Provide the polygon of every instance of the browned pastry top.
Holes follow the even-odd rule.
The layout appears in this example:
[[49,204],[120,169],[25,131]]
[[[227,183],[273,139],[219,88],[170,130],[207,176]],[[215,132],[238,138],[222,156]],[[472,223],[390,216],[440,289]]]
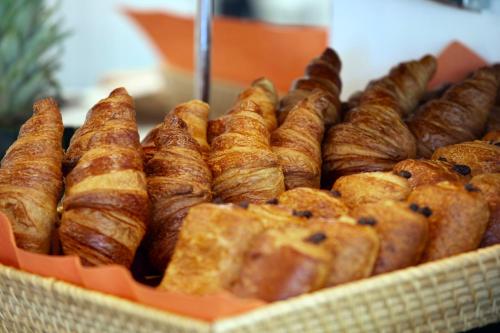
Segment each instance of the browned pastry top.
[[93,107],[88,113],[84,124],[74,134],[64,157],[63,164],[66,174],[73,168],[84,153],[96,146],[106,144],[110,145],[115,144],[125,145],[141,152],[141,147],[139,143],[139,135],[137,131],[136,119],[133,99],[127,92],[125,88],[118,88],[110,93],[108,98],[102,100]]
[[294,81],[290,90],[283,98],[280,102],[279,108],[278,119],[280,124],[283,124],[289,113],[294,107],[298,103],[305,98],[315,90],[319,90],[328,96],[328,104],[324,111],[324,122],[327,127],[339,121],[341,112],[339,95],[341,90],[340,70],[341,66],[340,58],[333,49],[327,48],[319,57],[312,60],[305,69],[305,76]]
[[432,160],[439,160],[440,159],[455,164],[466,165],[470,167],[472,176],[484,173],[496,173],[500,172],[500,143],[481,141],[477,140],[475,141],[465,142],[444,147],[437,149],[432,156]]
[[428,223],[424,215],[420,212],[423,207],[411,207],[407,202],[397,202],[390,200],[385,200],[380,202],[367,204],[358,206],[351,214],[360,221],[371,221],[380,239],[380,251],[374,269],[374,274],[380,274],[415,265],[419,262],[426,245],[428,237]]
[[300,187],[282,193],[274,202],[291,208],[298,211],[307,211],[311,212],[312,216],[316,218],[336,218],[342,215],[348,215],[348,208],[342,201],[340,197],[340,193],[336,191],[328,191],[304,187]]
[[484,129],[489,114],[494,102],[499,84],[491,68],[484,68],[475,72],[472,76],[448,89],[440,99],[432,100],[419,109],[409,123],[410,128],[417,139],[418,155],[429,158],[437,148],[461,142],[473,140],[480,137]]
[[437,160],[423,160],[407,159],[396,164],[393,169],[393,172],[398,175],[407,179],[409,184],[413,188],[423,185],[437,184],[442,181],[448,181],[465,183],[470,179],[471,169],[466,165],[456,164],[452,164],[445,161]]
[[405,178],[395,175],[390,172],[368,172],[366,173],[360,173],[341,177],[333,184],[333,190],[340,192],[342,200],[350,209],[352,209],[362,204],[377,202],[385,199],[400,200],[405,200],[411,190],[410,186]]
[[57,220],[56,206],[60,198],[63,187],[61,165],[63,155],[62,144],[63,126],[60,111],[54,99],[44,99],[36,102],[33,107],[33,116],[22,125],[17,139],[7,151],[1,163],[0,172],[0,210],[8,217],[11,222],[17,246],[25,250],[42,253],[49,253],[51,234]]
[[292,189],[296,187],[320,187],[321,165],[321,144],[324,132],[324,112],[328,106],[328,95],[322,91],[317,90],[296,104],[280,127],[272,133],[271,138],[272,149],[277,155],[285,177],[285,185],[286,189]]
[[430,208],[427,212],[429,224],[429,241],[422,257],[423,262],[440,259],[476,249],[479,245],[487,225],[489,217],[488,206],[480,191],[469,183],[465,185],[457,183],[443,182],[434,185],[426,185],[416,188],[406,200],[411,204]]
[[230,114],[225,122],[225,132],[214,139],[208,161],[213,175],[213,181],[212,188],[216,197],[220,198],[226,202],[238,202],[246,200],[256,203],[265,201],[274,198],[284,191],[284,180],[283,173],[276,154],[271,150],[268,131],[262,117],[258,112],[258,106],[252,102],[245,102],[238,111]]
[[488,203],[490,214],[489,222],[482,240],[481,245],[482,247],[491,245],[500,244],[500,173],[486,173],[488,174],[483,174],[473,177],[470,183],[475,187],[479,189]]
[[166,265],[172,254],[183,219],[190,207],[203,202],[210,202],[212,197],[211,190],[211,173],[203,157],[201,147],[189,130],[189,126],[175,113],[170,113],[165,119],[158,131],[155,138],[156,151],[152,158],[148,161],[145,168],[148,184],[148,192],[151,204],[150,224],[148,228],[147,239],[143,242],[147,250],[149,259],[159,272],[164,271]]
[[[190,136],[196,141],[203,156],[207,158],[210,147],[207,141],[207,123],[210,110],[209,105],[199,100],[194,100],[180,104],[170,111],[170,114],[174,115],[182,119],[187,126],[187,130]],[[156,150],[154,141],[157,133],[162,125],[162,123],[160,123],[151,130],[146,136],[141,143],[143,148],[146,162],[153,156]]]
[[333,179],[339,176],[360,172],[390,170],[396,162],[416,156],[416,144],[415,139],[401,118],[410,113],[417,104],[419,97],[424,93],[427,83],[435,72],[436,62],[433,56],[426,56],[419,60],[403,63],[393,68],[388,75],[378,80],[372,81],[360,97],[358,106],[349,111],[344,122],[329,128],[323,145],[324,177]]

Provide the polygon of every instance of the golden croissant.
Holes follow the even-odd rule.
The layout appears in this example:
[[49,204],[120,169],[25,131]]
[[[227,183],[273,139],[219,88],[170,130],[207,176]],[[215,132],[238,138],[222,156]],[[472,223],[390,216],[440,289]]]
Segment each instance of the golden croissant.
[[42,253],[48,253],[50,249],[51,235],[57,220],[57,205],[61,195],[63,185],[61,165],[63,156],[62,144],[63,126],[60,112],[56,103],[53,99],[43,99],[35,103],[33,107],[33,116],[21,127],[18,138],[7,151],[0,168],[0,209],[10,220],[17,246],[26,250]]
[[399,161],[416,156],[416,144],[413,136],[401,118],[410,113],[416,106],[436,68],[436,60],[431,56],[426,56],[419,60],[402,63],[390,71],[389,75],[370,83],[359,99],[359,105],[348,113],[345,122],[331,127],[326,136],[323,147],[323,154],[325,178],[333,179],[340,176],[359,172],[389,170]]
[[172,254],[183,219],[187,213],[189,208],[200,203],[211,201],[211,173],[204,159],[199,145],[195,139],[190,133],[188,125],[174,111],[167,116],[155,135],[155,143],[156,151],[145,167],[148,185],[148,191],[151,204],[151,218],[145,243],[148,253],[149,261],[155,266],[158,271],[164,271],[166,265]]
[[336,123],[340,120],[341,112],[341,105],[339,97],[341,89],[340,71],[341,67],[341,62],[339,57],[335,51],[330,48],[326,48],[322,54],[317,58],[313,59],[306,68],[305,72],[305,76],[294,81],[290,90],[283,98],[280,102],[278,117],[280,125],[284,122],[290,112],[295,106],[299,102],[305,98],[315,90],[320,90],[327,94],[329,102],[323,112],[325,125],[328,127]]
[[272,148],[278,157],[284,173],[286,189],[292,189],[298,187],[309,187],[320,188],[321,166],[322,162],[321,155],[321,144],[324,132],[324,123],[323,112],[329,106],[328,95],[320,90],[317,90],[296,104],[291,110],[283,124],[275,131],[271,134],[271,142]]
[[[207,125],[210,109],[209,105],[199,100],[194,100],[177,105],[169,114],[172,114],[180,118],[186,125],[190,136],[196,141],[203,156],[206,160],[210,148],[207,141]],[[143,148],[145,163],[153,156],[156,151],[155,141],[155,137],[163,123],[160,123],[151,130],[141,142]]]
[[476,139],[482,135],[490,111],[493,107],[498,87],[500,83],[491,69],[485,68],[477,71],[470,77],[448,89],[442,97],[428,102],[417,111],[409,123],[409,127],[417,140],[418,155],[423,157],[430,158],[432,154],[437,148],[453,144]]
[[238,110],[228,115],[225,121],[225,131],[214,139],[211,146],[208,162],[213,175],[212,189],[215,196],[220,198],[225,202],[233,202],[248,201],[254,203],[260,203],[278,196],[284,189],[284,177],[277,155],[271,150],[268,130],[263,117],[259,113],[260,109],[254,102],[248,101],[240,104]]
[[98,145],[107,144],[111,145],[116,144],[127,146],[140,152],[141,150],[135,117],[135,111],[132,104],[131,98],[124,88],[117,88],[107,98],[98,102],[88,113],[84,124],[74,134],[71,140],[63,160],[63,167],[66,174],[76,165],[84,153]]
[[260,78],[251,83],[251,87],[249,87],[239,94],[233,107],[223,116],[208,122],[207,137],[209,144],[219,135],[225,131],[225,123],[226,121],[232,113],[239,112],[241,107],[249,104],[254,103],[259,113],[263,118],[264,123],[269,133],[272,133],[277,127],[276,109],[278,101],[278,96],[273,83],[268,78]]
[[[143,171],[143,161],[136,126],[133,100],[122,87],[113,91],[108,99],[102,100],[91,111],[81,131],[74,134],[73,143],[88,142],[86,151],[79,157],[76,165],[66,177],[66,187],[61,224],[59,234],[64,254],[77,254],[85,265],[96,265],[116,263],[129,267],[146,230],[146,222],[149,211],[146,177]],[[103,121],[110,121],[105,125]]]

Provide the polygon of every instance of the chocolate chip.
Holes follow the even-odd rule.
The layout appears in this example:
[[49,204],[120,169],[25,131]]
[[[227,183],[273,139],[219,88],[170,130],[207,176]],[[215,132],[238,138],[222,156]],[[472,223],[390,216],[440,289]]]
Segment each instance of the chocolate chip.
[[311,211],[307,210],[296,210],[294,209],[292,213],[295,216],[300,217],[311,218],[313,215]]
[[327,235],[322,232],[317,232],[304,239],[304,241],[309,242],[314,244],[318,244],[322,242],[327,239]]
[[409,207],[412,211],[417,212],[418,212],[420,208],[418,204],[414,203],[413,203],[409,205]]
[[238,205],[241,207],[246,209],[246,207],[247,209],[250,203],[248,201],[244,200],[245,201],[241,201]]
[[432,214],[432,210],[427,206],[424,207],[419,210],[420,213],[426,217],[430,217]]
[[471,183],[467,183],[464,187],[468,192],[479,192],[480,190],[472,184]]
[[444,157],[439,157],[438,160],[441,161],[447,162],[448,160]]
[[404,178],[408,179],[412,177],[412,175],[409,171],[403,170],[399,172],[398,175]]
[[466,165],[458,164],[454,164],[456,165],[453,165],[452,169],[456,172],[464,176],[469,175],[471,172],[471,168]]
[[499,142],[495,142],[494,145],[496,146],[500,146],[500,140]]
[[337,198],[340,197],[341,197],[341,193],[339,191],[331,189],[333,190],[330,191],[330,195]]
[[366,217],[362,217],[358,219],[357,223],[361,225],[368,225],[373,226],[377,224],[377,221],[373,218]]
[[217,204],[223,204],[224,202],[222,198],[218,197],[217,197],[213,199],[212,203]]
[[266,201],[266,204],[274,205],[278,205],[279,204],[279,200],[276,198],[272,198],[274,199],[270,199]]

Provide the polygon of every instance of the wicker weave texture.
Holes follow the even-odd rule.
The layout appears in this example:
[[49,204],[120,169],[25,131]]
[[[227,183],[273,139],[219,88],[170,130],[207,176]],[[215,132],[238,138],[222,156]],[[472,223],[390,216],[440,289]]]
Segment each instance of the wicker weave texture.
[[210,328],[208,323],[182,317],[146,307],[114,297],[90,291],[62,282],[26,273],[0,265],[0,332],[16,333],[21,332],[57,332],[114,333],[135,332],[139,333],[162,332],[190,332],[194,333],[209,332]]
[[90,291],[61,282],[26,273],[0,265],[0,332],[207,332],[407,332],[458,332],[500,320],[500,245],[463,255],[342,286],[270,305],[242,315],[217,321],[211,324],[152,309],[124,300]]
[[213,330],[217,332],[380,332],[458,332],[500,321],[500,245],[495,247],[481,250],[432,263],[388,274],[290,300],[273,304],[244,315],[216,322]]

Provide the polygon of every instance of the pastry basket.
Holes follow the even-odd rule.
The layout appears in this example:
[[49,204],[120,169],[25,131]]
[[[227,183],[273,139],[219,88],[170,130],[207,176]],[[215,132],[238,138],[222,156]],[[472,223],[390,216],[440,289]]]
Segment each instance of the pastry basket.
[[218,332],[370,332],[381,331],[458,332],[500,321],[500,244],[446,259],[360,281],[267,305],[243,314],[207,322],[154,309],[126,300],[81,288],[55,279],[43,277],[0,265],[0,332]]

